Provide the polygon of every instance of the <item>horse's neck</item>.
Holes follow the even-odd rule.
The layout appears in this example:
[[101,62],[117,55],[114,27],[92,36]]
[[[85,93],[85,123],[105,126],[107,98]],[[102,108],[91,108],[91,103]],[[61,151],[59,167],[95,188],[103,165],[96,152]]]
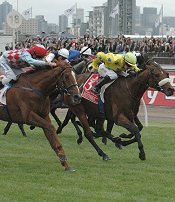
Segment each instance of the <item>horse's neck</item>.
[[128,83],[129,87],[128,88],[130,89],[131,93],[131,95],[137,98],[137,99],[141,99],[143,95],[148,88],[149,87],[148,84],[148,71],[146,70],[142,72],[137,76],[138,77],[132,79],[131,85],[129,84]]
[[29,85],[43,92],[43,94],[48,95],[54,90],[55,86],[58,81],[60,73],[61,70],[59,68],[56,68],[52,69],[39,70],[36,72],[32,72],[34,73],[30,74],[27,76],[29,81],[28,84]]

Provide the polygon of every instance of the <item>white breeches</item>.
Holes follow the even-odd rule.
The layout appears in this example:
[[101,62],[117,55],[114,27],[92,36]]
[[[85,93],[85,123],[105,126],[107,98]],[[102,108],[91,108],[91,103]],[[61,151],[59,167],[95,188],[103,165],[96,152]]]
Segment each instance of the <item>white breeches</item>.
[[11,68],[7,63],[5,59],[5,57],[4,59],[2,55],[0,58],[0,66],[2,70],[2,73],[3,71],[5,77],[2,79],[2,83],[3,85],[6,84],[12,80],[16,80],[17,79],[16,76]]
[[98,71],[98,72],[102,77],[109,76],[111,80],[112,79],[113,80],[118,78],[118,77],[117,73],[112,70],[105,67],[104,63],[103,63],[99,66]]

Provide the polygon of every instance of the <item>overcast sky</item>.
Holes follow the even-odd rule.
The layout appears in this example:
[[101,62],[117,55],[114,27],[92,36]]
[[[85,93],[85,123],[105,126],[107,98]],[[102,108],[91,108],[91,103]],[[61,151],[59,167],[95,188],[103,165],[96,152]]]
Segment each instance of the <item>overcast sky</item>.
[[[106,0],[55,0],[7,0],[9,3],[13,5],[14,9],[17,9],[17,1],[18,3],[18,11],[21,12],[31,7],[32,6],[33,13],[33,17],[35,17],[35,15],[44,15],[46,20],[50,23],[58,23],[58,16],[64,13],[64,9],[65,10],[69,8],[77,2],[78,6],[78,8],[84,8],[85,10],[85,16],[87,16],[89,11],[93,9],[93,6],[98,6],[103,4]],[[141,6],[141,8],[146,7],[158,7],[158,12],[160,8],[163,3],[163,15],[166,16],[175,16],[175,0],[136,0],[136,4],[137,6]],[[5,1],[4,0],[0,0],[0,4]],[[141,11],[142,13],[142,8]]]

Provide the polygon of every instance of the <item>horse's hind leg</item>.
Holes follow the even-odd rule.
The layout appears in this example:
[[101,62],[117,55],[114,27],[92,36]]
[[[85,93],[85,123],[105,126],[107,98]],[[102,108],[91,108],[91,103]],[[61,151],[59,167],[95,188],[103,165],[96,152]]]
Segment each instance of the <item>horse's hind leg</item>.
[[77,142],[77,144],[81,144],[83,140],[82,132],[79,127],[76,120],[76,116],[73,114],[74,115],[71,119],[71,121],[75,128],[77,132],[78,137]]
[[68,109],[67,114],[66,112],[66,116],[62,124],[60,125],[59,126],[56,132],[57,132],[57,134],[62,132],[62,130],[68,123],[72,116],[72,112]]
[[[107,134],[111,134],[113,126],[114,126],[114,122],[113,121],[109,121],[108,119],[107,123],[107,127],[106,132]],[[107,142],[107,137],[103,137],[102,140],[102,141],[106,146]],[[109,136],[108,138],[110,139]]]
[[55,111],[57,109],[52,109],[50,112],[53,117],[58,125],[60,127],[62,124],[60,120],[56,114]]
[[134,120],[136,125],[137,125],[137,126],[140,132],[143,128],[143,126],[138,117],[137,115]]
[[55,152],[57,156],[58,156],[61,163],[64,167],[66,171],[74,171],[74,170],[70,168],[69,164],[67,162],[66,156],[64,150],[56,133],[56,131],[54,127],[51,123],[51,121],[48,114],[48,116],[45,119],[41,117],[35,113],[34,112],[30,112],[30,116],[29,114],[27,122],[26,124],[30,125],[34,125],[42,128],[45,134],[45,135],[49,142],[52,148]]
[[85,137],[86,137],[91,144],[95,149],[99,155],[103,157],[103,160],[110,160],[110,159],[107,154],[104,153],[102,149],[99,148],[99,147],[94,140],[91,129],[90,129],[86,115],[86,114],[83,107],[81,106],[83,105],[78,105],[80,106],[72,107],[71,108],[72,112],[73,111],[80,121],[83,128]]

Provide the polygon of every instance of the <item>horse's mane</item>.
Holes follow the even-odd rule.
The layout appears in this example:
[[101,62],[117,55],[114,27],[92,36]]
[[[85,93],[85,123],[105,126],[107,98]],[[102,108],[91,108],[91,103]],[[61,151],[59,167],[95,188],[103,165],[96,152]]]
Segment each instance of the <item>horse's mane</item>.
[[57,67],[59,67],[63,69],[70,68],[72,68],[72,66],[70,65],[71,64],[66,61],[58,59],[59,60],[54,60],[54,61],[57,65]]

